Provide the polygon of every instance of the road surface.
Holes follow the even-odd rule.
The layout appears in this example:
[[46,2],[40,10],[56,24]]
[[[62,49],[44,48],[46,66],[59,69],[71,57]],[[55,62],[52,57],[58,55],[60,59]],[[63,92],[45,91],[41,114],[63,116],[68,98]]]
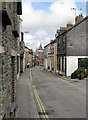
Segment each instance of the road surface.
[[43,71],[41,67],[34,67],[36,68],[32,68],[30,73],[31,75],[30,80],[34,97],[37,108],[38,113],[41,119],[42,118],[86,118],[86,80],[82,80],[77,82],[67,81],[62,79],[58,77],[56,77],[48,73]]

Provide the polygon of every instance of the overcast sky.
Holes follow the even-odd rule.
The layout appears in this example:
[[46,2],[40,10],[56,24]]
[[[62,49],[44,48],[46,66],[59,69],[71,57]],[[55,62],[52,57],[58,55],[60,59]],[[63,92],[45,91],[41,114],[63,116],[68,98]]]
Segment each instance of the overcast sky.
[[[74,2],[76,1],[74,0],[60,0],[54,1],[56,0],[50,0],[53,2],[51,2],[48,0],[44,1],[42,0],[35,2],[35,0],[23,0],[22,9],[22,14],[21,18],[23,19],[22,26],[23,33],[24,32],[29,31],[29,33],[24,33],[24,36],[25,44],[29,46],[28,47],[34,50],[39,47],[40,43],[41,43],[43,47],[51,41],[49,40],[55,39],[55,35],[56,31],[59,27],[64,27],[69,21],[73,23],[74,23],[75,11],[73,10],[71,10],[71,8],[75,8],[77,9],[76,14],[83,13],[84,17],[86,13],[86,3],[81,1]],[[82,11],[78,10],[81,8],[82,8]],[[40,2],[41,1],[43,2]]]

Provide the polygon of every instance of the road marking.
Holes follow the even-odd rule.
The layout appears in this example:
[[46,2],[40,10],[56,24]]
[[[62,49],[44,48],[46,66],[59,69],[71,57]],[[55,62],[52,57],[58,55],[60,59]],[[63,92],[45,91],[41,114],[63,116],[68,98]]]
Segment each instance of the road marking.
[[[45,109],[42,103],[37,91],[35,86],[33,86],[34,90],[34,93],[36,97],[37,101],[41,111],[41,113],[46,113]],[[48,116],[47,115],[43,115],[43,118],[45,118],[45,120],[49,120]]]
[[[35,90],[34,92],[35,96],[40,109],[41,113],[43,112],[39,101],[38,99],[38,95],[37,97]],[[45,120],[46,120],[44,115],[42,115]]]
[[[33,87],[33,91],[35,96],[40,109],[41,113],[46,113],[45,109],[42,103],[37,91],[35,86],[31,86]],[[42,115],[44,119],[45,120],[49,120],[48,116],[46,115]],[[31,68],[29,71],[31,81],[32,81]]]
[[31,69],[29,69],[30,80],[32,81],[32,78]]
[[[43,112],[46,113],[45,109],[42,103],[37,91],[35,85],[34,87],[35,91],[38,97],[38,99],[41,105]],[[49,120],[48,116],[46,114],[45,116],[47,119],[48,120]]]
[[[37,112],[37,108],[35,106],[36,106],[36,104],[34,100],[34,95],[33,95],[32,86],[31,86],[31,81],[30,82],[28,81],[28,86],[29,86],[29,89],[31,93],[31,96],[32,96],[32,105],[33,105],[34,112],[36,113],[34,116],[32,115],[32,117],[34,117],[35,118],[35,116],[37,115],[37,118],[39,118],[38,112]],[[33,114],[33,113],[32,113]]]

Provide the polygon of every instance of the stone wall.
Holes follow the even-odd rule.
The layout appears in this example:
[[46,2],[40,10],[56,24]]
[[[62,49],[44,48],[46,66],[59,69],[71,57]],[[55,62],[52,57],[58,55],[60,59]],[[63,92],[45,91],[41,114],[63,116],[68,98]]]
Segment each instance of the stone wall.
[[[19,16],[17,14],[17,3],[8,2],[6,3],[2,2],[2,9],[4,12],[4,8],[11,22],[11,25],[2,25],[2,33],[0,35],[1,39],[2,38],[0,42],[1,48],[2,48],[5,50],[1,53],[0,51],[0,119],[4,117],[10,117],[10,113],[12,109],[13,105],[13,103],[16,103],[16,93],[17,77],[17,55],[19,52],[19,45],[18,47],[19,38],[15,35],[18,33],[19,35],[19,22],[18,24],[19,20]],[[14,30],[16,34],[13,33]]]
[[70,31],[67,32],[67,56],[86,56],[86,21],[88,21],[88,18],[86,19],[82,22],[78,24],[78,25],[73,27]]

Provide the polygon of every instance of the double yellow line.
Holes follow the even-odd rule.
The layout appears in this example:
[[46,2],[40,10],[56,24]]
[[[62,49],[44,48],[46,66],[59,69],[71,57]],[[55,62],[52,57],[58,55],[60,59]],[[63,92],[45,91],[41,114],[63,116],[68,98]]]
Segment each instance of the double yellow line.
[[32,81],[32,78],[31,69],[29,69],[30,80]]
[[[33,87],[33,91],[36,99],[41,112],[44,119],[45,120],[49,120],[48,116],[46,114],[45,108],[44,107],[39,96],[35,86],[31,86]],[[32,81],[31,68],[29,71],[30,77],[31,82]],[[44,116],[43,114],[44,112]]]
[[[45,120],[49,120],[48,116],[46,114],[45,108],[44,107],[39,96],[35,86],[33,86],[34,94],[36,98],[38,104],[41,112],[44,119]],[[43,115],[44,112],[45,115]]]

